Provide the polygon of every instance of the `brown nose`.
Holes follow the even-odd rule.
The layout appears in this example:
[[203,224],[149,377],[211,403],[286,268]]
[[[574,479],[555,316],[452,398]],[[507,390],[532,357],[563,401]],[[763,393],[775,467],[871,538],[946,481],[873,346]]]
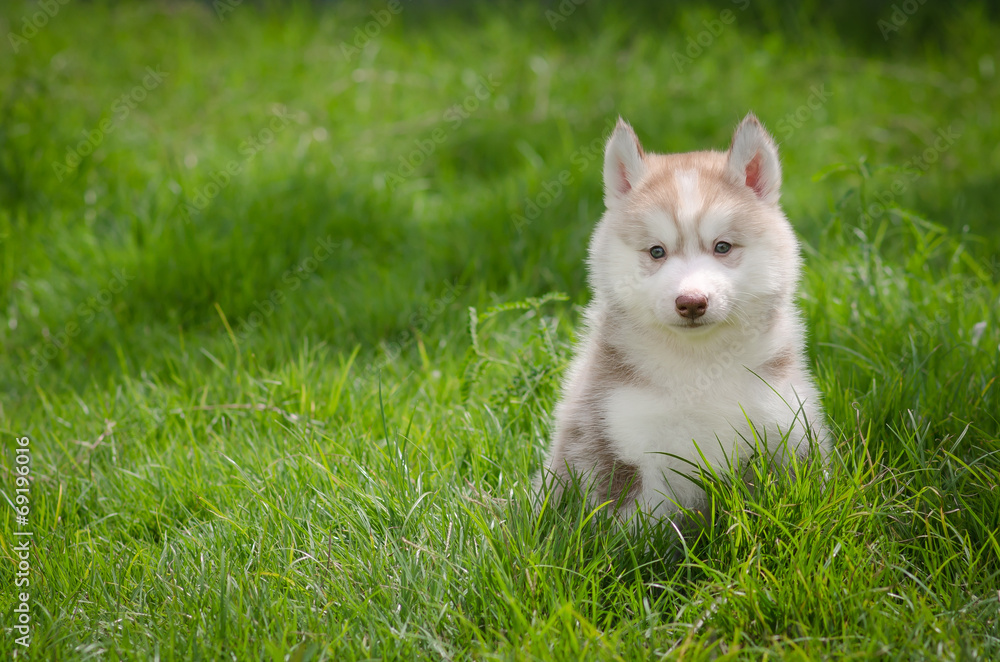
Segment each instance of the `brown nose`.
[[694,320],[704,315],[708,306],[708,301],[706,296],[700,294],[692,295],[685,294],[677,297],[675,301],[676,312],[682,317],[692,320]]

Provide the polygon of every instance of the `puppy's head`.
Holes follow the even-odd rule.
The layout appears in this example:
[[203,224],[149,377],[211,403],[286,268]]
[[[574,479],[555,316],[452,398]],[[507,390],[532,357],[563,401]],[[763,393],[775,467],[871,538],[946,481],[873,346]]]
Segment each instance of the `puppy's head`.
[[606,212],[592,238],[589,261],[591,284],[596,295],[633,323],[693,338],[724,326],[744,326],[762,321],[792,298],[799,272],[798,242],[778,203],[782,175],[775,142],[751,113],[738,125],[729,152],[699,152],[660,155],[644,152],[632,128],[620,119],[606,147],[604,170]]

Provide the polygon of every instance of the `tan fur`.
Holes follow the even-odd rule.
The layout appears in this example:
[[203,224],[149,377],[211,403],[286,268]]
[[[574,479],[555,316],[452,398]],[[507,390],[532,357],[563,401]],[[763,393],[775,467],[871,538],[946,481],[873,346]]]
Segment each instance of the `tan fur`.
[[661,206],[674,219],[677,214],[678,189],[676,183],[676,172],[690,170],[698,173],[701,190],[708,207],[721,200],[737,209],[749,224],[748,231],[765,232],[768,225],[753,212],[754,194],[746,188],[734,184],[726,173],[727,153],[715,151],[700,151],[680,154],[647,154],[646,159],[649,171],[641,186],[637,188],[637,205],[645,204]]
[[796,360],[795,353],[789,348],[783,348],[760,367],[765,378],[781,379],[785,379],[791,375],[792,371],[795,367]]

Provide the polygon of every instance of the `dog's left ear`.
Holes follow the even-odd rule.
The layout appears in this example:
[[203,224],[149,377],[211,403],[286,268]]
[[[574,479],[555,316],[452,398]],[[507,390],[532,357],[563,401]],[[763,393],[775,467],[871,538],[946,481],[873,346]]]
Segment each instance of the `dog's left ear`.
[[728,155],[728,170],[735,183],[747,186],[763,201],[770,204],[777,204],[780,195],[781,175],[780,163],[775,142],[753,113],[749,113],[736,129]]

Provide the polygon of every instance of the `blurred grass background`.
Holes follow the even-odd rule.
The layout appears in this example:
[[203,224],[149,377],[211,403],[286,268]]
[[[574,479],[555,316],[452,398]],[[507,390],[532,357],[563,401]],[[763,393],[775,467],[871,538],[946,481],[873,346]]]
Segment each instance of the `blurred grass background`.
[[[990,599],[998,576],[997,414],[1000,151],[997,11],[991,3],[424,3],[71,2],[10,2],[0,10],[0,217],[0,418],[6,436],[30,435],[35,445],[35,499],[49,556],[65,555],[42,581],[43,631],[53,657],[113,652],[140,659],[161,633],[209,658],[226,648],[215,611],[188,633],[183,595],[135,608],[135,641],[125,645],[109,622],[123,589],[112,560],[136,552],[150,564],[136,586],[166,581],[156,557],[219,539],[199,577],[214,591],[227,580],[224,548],[248,530],[285,530],[263,513],[290,499],[310,542],[281,539],[260,572],[287,576],[280,558],[303,546],[316,556],[337,537],[313,500],[360,499],[376,466],[401,482],[367,517],[378,519],[387,503],[405,504],[417,475],[435,496],[430,519],[448,528],[466,487],[507,495],[538,467],[558,382],[587,292],[583,264],[589,233],[602,211],[600,151],[616,116],[628,118],[649,150],[725,149],[737,120],[753,109],[779,140],[784,172],[783,204],[805,245],[807,269],[802,298],[817,376],[849,467],[881,443],[887,466],[920,473],[912,494],[957,493],[959,522],[941,520],[972,555],[959,570],[941,549],[916,565],[934,570],[924,586],[948,608],[928,608],[926,622],[940,627],[945,614]],[[536,621],[493,615],[426,579],[423,591],[452,605],[458,626],[412,620],[434,636],[412,639],[386,625],[399,596],[368,614],[363,601],[340,640],[265,625],[284,616],[340,623],[350,611],[346,598],[316,616],[290,598],[263,618],[234,619],[231,632],[263,631],[279,652],[304,641],[336,659],[433,653],[437,636],[453,652],[513,658]],[[932,639],[952,653],[997,650],[996,614],[914,638],[914,654]],[[570,301],[527,306],[524,318],[490,317],[482,333],[491,360],[470,350],[467,311],[563,291]],[[824,653],[884,650],[836,638],[821,620],[809,625],[795,626]],[[854,540],[858,550],[909,538],[877,528]],[[887,637],[924,619],[916,607],[912,622],[878,612]],[[756,632],[749,612],[713,638]],[[679,602],[657,603],[662,624],[681,619]],[[231,649],[259,658],[264,645],[251,637]],[[598,612],[635,624],[613,599]],[[259,511],[236,512],[263,497],[265,483],[276,492]],[[398,550],[378,548],[386,567],[400,563]],[[367,583],[345,569],[343,591]],[[376,551],[338,556],[344,568]],[[264,579],[258,573],[238,581],[237,593]],[[794,655],[794,635],[773,647]],[[107,563],[88,570],[88,552]],[[273,469],[300,462],[289,475]]]
[[[559,6],[410,4],[360,50],[354,30],[376,19],[354,5],[229,6],[193,3],[105,4],[69,3],[14,56],[4,59],[2,112],[3,291],[8,321],[2,330],[8,374],[43,350],[46,337],[74,320],[77,304],[101,291],[117,267],[135,278],[55,357],[39,377],[77,386],[123,359],[131,370],[161,364],[164,346],[179,347],[179,333],[221,336],[216,301],[230,318],[241,319],[326,235],[351,245],[321,265],[253,340],[270,359],[277,340],[309,336],[348,349],[401,331],[417,302],[438,296],[445,282],[460,282],[483,294],[518,296],[560,289],[584,300],[581,260],[590,228],[601,212],[598,147],[617,113],[633,122],[652,150],[725,149],[734,122],[752,108],[780,139],[787,180],[783,201],[803,236],[814,239],[823,215],[844,188],[812,183],[812,175],[834,162],[901,164],[932,144],[940,128],[960,136],[918,184],[909,182],[896,203],[917,207],[937,220],[981,234],[989,231],[997,160],[995,52],[989,18],[978,7],[922,8],[885,41],[875,34],[891,7],[867,8],[867,22],[821,3],[740,10],[741,4],[621,8],[585,3],[552,29],[544,12],[559,12]],[[575,171],[573,186],[519,233],[510,218],[566,167]],[[233,159],[243,168],[199,216],[185,223],[184,208]],[[113,127],[95,151],[66,174],[53,169],[107,118]],[[437,129],[445,137],[402,184],[385,184]],[[123,116],[118,100],[142,82],[147,66],[164,70],[163,80]],[[279,108],[291,121],[248,161],[243,143],[265,129]],[[698,35],[712,39],[692,63],[677,64]],[[499,81],[482,102],[474,97],[481,76]],[[34,6],[6,11],[12,31]],[[571,156],[591,145],[586,166],[578,169]],[[470,97],[478,104],[472,112],[447,114]],[[23,389],[23,380],[5,381],[7,394]],[[725,28],[716,38],[705,25],[713,21]],[[736,17],[728,26],[718,19],[723,10]]]

